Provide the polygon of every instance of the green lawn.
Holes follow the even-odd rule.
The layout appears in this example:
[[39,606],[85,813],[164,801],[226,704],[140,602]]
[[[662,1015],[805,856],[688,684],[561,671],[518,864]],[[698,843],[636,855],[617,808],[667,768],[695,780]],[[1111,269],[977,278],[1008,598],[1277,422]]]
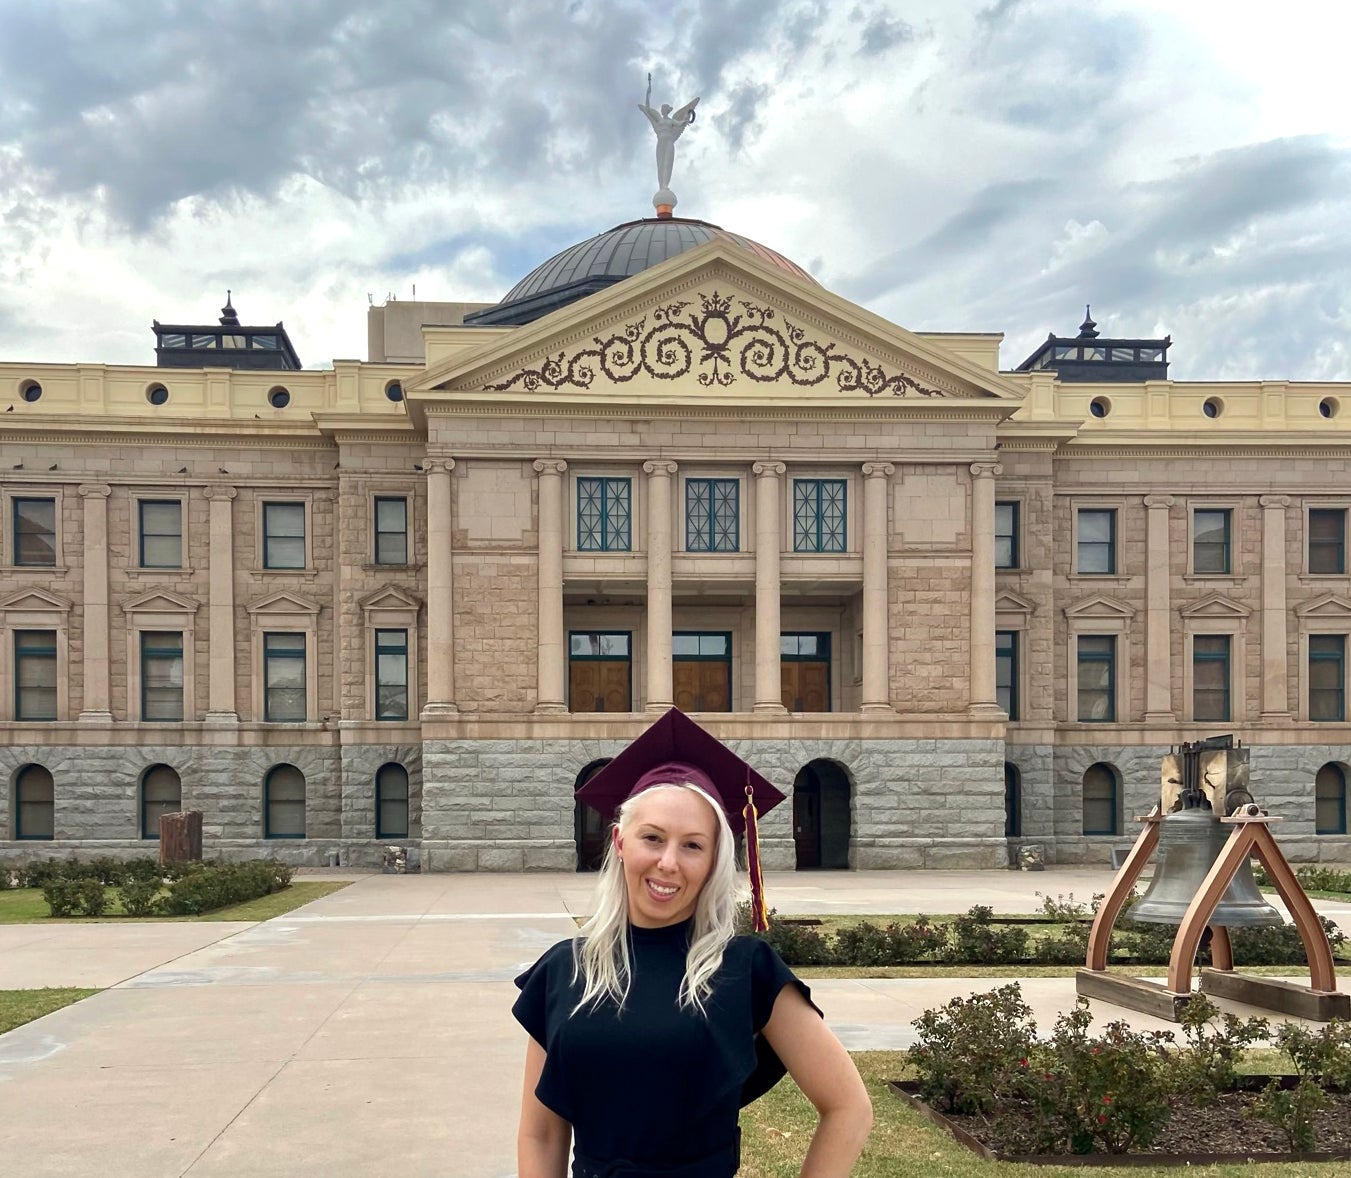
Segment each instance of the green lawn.
[[[261,898],[214,911],[201,916],[149,917],[129,917],[115,910],[109,915],[97,918],[61,918],[59,922],[81,921],[118,922],[133,919],[140,921],[263,921],[290,911],[302,905],[346,887],[350,881],[324,880],[306,880],[293,883],[283,890]],[[15,889],[0,892],[0,924],[29,923],[54,920],[48,913],[48,908],[40,889]],[[112,895],[116,897],[116,889],[111,889]],[[109,907],[115,909],[116,900]]]
[[[854,1178],[998,1178],[1015,1174],[1022,1178],[1065,1178],[1065,1167],[1032,1168],[984,1161],[914,1113],[885,1087],[888,1080],[907,1078],[908,1070],[903,1052],[862,1052],[853,1055],[873,1099],[874,1127],[862,1157],[851,1172]],[[816,1123],[816,1113],[789,1077],[768,1094],[743,1111],[741,1119],[743,1133],[741,1178],[797,1178]],[[1207,1167],[1204,1174],[1218,1178],[1349,1178],[1351,1163],[1290,1164],[1262,1163]],[[1130,1166],[1130,1178],[1179,1178],[1179,1167]]]
[[96,993],[97,989],[71,988],[47,988],[32,990],[0,990],[0,1034]]

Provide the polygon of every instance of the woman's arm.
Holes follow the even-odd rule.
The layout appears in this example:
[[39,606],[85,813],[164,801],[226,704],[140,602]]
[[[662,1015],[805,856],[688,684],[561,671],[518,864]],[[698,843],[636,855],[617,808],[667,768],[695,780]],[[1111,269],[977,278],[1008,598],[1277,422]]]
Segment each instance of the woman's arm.
[[788,984],[780,991],[763,1034],[790,1074],[821,1116],[801,1171],[802,1178],[847,1178],[863,1147],[873,1122],[870,1097],[849,1054],[794,985]]
[[565,1178],[571,1137],[571,1125],[540,1102],[535,1093],[546,1059],[546,1053],[539,1043],[529,1038],[525,1062],[521,1113],[518,1134],[518,1178]]

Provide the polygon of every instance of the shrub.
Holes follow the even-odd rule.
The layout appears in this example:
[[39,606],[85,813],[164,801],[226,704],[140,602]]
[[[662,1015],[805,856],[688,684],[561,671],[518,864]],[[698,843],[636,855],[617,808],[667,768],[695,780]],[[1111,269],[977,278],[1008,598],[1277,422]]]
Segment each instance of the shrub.
[[1285,1137],[1289,1150],[1296,1153],[1313,1151],[1316,1143],[1314,1116],[1328,1101],[1318,1084],[1302,1076],[1292,1088],[1283,1088],[1278,1078],[1272,1078],[1260,1093],[1251,1115],[1277,1127]]
[[830,945],[815,927],[796,924],[775,918],[776,914],[771,911],[768,932],[758,934],[773,946],[786,963],[794,965],[826,965],[834,963],[835,956]]
[[172,915],[197,915],[234,904],[252,900],[279,890],[291,881],[292,869],[266,860],[256,860],[240,863],[204,863],[187,865],[170,880],[162,903],[164,911]]
[[0,892],[19,886],[18,880],[21,869],[16,868],[7,863],[0,862]]
[[130,916],[147,916],[155,913],[160,909],[157,900],[163,884],[159,879],[127,878],[120,887],[120,899],[123,910]]
[[906,1052],[917,1071],[922,1098],[941,1111],[960,1114],[991,1112],[1012,1083],[1020,1067],[1024,1067],[1036,1041],[1036,1026],[1030,1008],[1023,1002],[1019,985],[1015,982],[990,992],[972,994],[968,999],[954,998],[942,1008],[929,1010],[913,1023],[919,1032],[917,1043]]
[[1236,1065],[1245,1048],[1265,1038],[1270,1031],[1269,1021],[1259,1017],[1242,1020],[1226,1012],[1221,1018],[1219,1010],[1206,995],[1198,993],[1184,1006],[1180,1020],[1186,1044],[1173,1058],[1176,1091],[1203,1105],[1215,1104],[1219,1094],[1233,1088],[1237,1075]]
[[[838,963],[856,966],[881,966],[896,963],[895,948],[887,931],[869,922],[864,921],[841,929],[835,934],[834,957]],[[894,923],[887,929],[895,929]]]
[[1103,1153],[1117,1154],[1147,1148],[1159,1135],[1170,1116],[1171,1070],[1166,1045],[1172,1041],[1172,1032],[1136,1032],[1121,1020],[1108,1024],[1098,1038],[1088,1037],[1092,1016],[1087,999],[1079,997],[1074,1008],[1059,1017],[1049,1042],[1037,1046],[1020,1066],[1019,1094],[1031,1104],[1036,1114],[1034,1124],[1019,1123],[1021,1132],[1032,1136],[1031,1148],[1038,1152]]
[[96,878],[57,880],[43,887],[43,893],[52,917],[68,917],[78,915],[96,917],[104,914],[107,904],[107,888]]
[[19,871],[19,886],[26,888],[44,888],[49,884],[59,882],[65,879],[65,862],[57,860],[35,861],[22,866]]
[[947,954],[950,941],[950,927],[943,924],[933,924],[925,914],[919,914],[914,921],[898,927],[889,926],[898,961],[906,962],[935,961],[943,960]]
[[123,861],[122,866],[122,882],[136,880],[161,882],[164,876],[164,870],[155,857],[147,856],[142,856]]
[[1351,894],[1351,872],[1328,867],[1305,866],[1298,869],[1296,873],[1301,885],[1307,890]]
[[947,960],[958,963],[1006,964],[1026,959],[1028,951],[1028,932],[1020,927],[997,928],[992,925],[992,908],[977,905],[972,907],[967,914],[955,918],[952,925],[952,943],[947,953]]
[[1084,964],[1086,960],[1090,926],[1081,922],[1063,924],[1054,935],[1044,937],[1033,943],[1033,959],[1042,964]]
[[[1307,963],[1307,955],[1295,924],[1289,923],[1277,926],[1230,929],[1235,966],[1256,965],[1302,965]],[[1325,917],[1319,917],[1320,922],[1334,951],[1346,940],[1345,935],[1336,923]]]
[[1105,893],[1095,893],[1089,904],[1076,901],[1073,893],[1059,894],[1054,898],[1039,892],[1034,892],[1036,896],[1042,900],[1042,911],[1046,918],[1057,923],[1075,923],[1090,919],[1096,911],[1101,902],[1105,897]]

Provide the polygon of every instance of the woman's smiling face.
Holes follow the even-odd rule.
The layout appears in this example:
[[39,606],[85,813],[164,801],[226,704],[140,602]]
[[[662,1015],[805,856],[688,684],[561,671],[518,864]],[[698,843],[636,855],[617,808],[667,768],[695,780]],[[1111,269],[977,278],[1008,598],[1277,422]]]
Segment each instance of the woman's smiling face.
[[687,789],[656,786],[642,792],[633,804],[630,820],[622,832],[616,829],[612,839],[622,859],[630,922],[638,927],[657,928],[679,923],[692,916],[704,885],[712,869],[718,824],[709,804],[701,795]]

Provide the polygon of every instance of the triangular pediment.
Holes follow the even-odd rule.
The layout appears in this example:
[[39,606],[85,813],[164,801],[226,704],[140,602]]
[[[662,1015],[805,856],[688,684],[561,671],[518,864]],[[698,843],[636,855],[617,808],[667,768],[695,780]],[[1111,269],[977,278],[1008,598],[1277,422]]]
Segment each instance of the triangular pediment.
[[1100,618],[1129,619],[1133,617],[1135,612],[1130,606],[1105,594],[1095,594],[1065,608],[1065,616],[1072,618]]
[[1003,401],[1011,413],[1021,401],[1022,391],[997,373],[979,366],[933,339],[920,337],[822,288],[794,276],[725,241],[715,240],[580,300],[538,320],[432,366],[405,388],[410,400],[483,399],[491,401],[628,399],[730,403],[816,400],[851,403],[988,403],[993,410]]
[[1192,604],[1181,609],[1179,614],[1185,618],[1199,618],[1242,619],[1251,616],[1251,610],[1219,593],[1215,592]]
[[0,610],[34,612],[42,611],[51,612],[69,612],[73,605],[69,600],[39,588],[22,590],[0,601]]
[[1314,618],[1343,620],[1351,619],[1351,602],[1332,593],[1327,593],[1297,607],[1295,611],[1298,616],[1305,618]]
[[359,600],[357,604],[363,611],[380,610],[418,610],[422,604],[419,600],[409,595],[400,587],[392,585],[385,585]]
[[1005,591],[998,594],[995,601],[995,612],[1008,614],[1021,613],[1030,615],[1035,612],[1036,608],[1035,604],[1017,594],[1010,591]]
[[317,615],[321,609],[320,605],[291,592],[282,590],[264,597],[248,605],[247,609],[251,615],[264,614],[285,614],[289,615],[302,614]]
[[122,608],[126,613],[145,612],[170,613],[195,613],[199,608],[199,603],[177,594],[164,590],[152,590],[123,604]]

